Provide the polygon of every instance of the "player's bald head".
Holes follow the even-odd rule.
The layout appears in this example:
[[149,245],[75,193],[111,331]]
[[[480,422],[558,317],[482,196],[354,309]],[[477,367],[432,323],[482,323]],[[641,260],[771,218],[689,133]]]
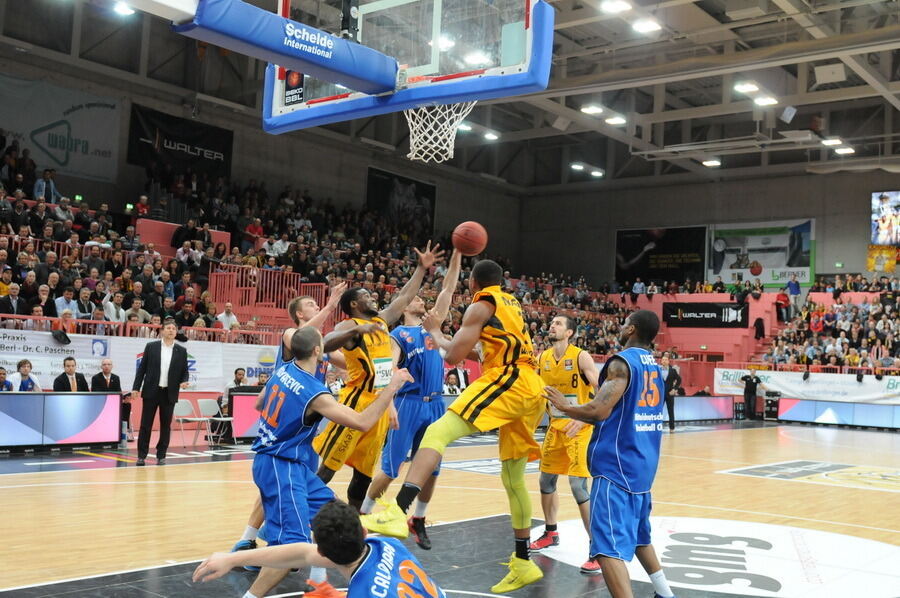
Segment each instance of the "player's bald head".
[[322,337],[319,331],[313,326],[307,326],[296,330],[291,339],[291,353],[297,361],[302,361],[308,359],[312,356],[316,348],[321,348],[322,341]]

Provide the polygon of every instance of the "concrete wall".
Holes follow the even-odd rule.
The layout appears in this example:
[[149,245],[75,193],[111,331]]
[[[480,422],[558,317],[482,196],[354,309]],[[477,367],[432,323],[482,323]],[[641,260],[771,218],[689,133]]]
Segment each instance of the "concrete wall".
[[[816,218],[816,272],[864,272],[869,235],[870,193],[877,190],[900,189],[900,175],[878,172],[796,176],[587,193],[553,195],[525,198],[522,207],[522,238],[521,267],[528,271],[545,271],[584,274],[595,282],[610,280],[614,277],[615,233],[617,229],[760,221],[780,219]],[[837,270],[834,262],[843,262],[845,268]]]

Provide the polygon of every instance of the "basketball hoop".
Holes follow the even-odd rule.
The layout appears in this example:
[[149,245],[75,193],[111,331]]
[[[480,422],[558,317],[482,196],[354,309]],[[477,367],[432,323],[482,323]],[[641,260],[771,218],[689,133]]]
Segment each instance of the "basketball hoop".
[[410,151],[407,157],[412,160],[427,162],[441,163],[454,158],[455,139],[458,127],[475,106],[476,101],[469,101],[460,103],[440,105],[433,105],[404,110],[410,132]]

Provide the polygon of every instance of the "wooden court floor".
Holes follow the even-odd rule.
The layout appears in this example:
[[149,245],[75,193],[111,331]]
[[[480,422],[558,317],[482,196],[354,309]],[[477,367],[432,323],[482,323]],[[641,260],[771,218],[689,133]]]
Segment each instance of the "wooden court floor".
[[[0,589],[201,559],[214,551],[229,549],[243,530],[255,493],[250,460],[224,462],[1,475],[0,502],[3,508],[3,542],[0,551]],[[804,426],[770,426],[750,429],[713,429],[681,432],[663,437],[662,457],[654,491],[654,515],[769,523],[838,533],[896,545],[900,543],[900,434]],[[506,513],[506,498],[498,475],[446,468],[428,514],[432,522],[448,522]],[[839,475],[795,479],[722,473],[729,470],[796,461],[834,463],[846,466]],[[496,445],[450,447],[444,459],[448,462],[474,461],[496,457]],[[577,519],[577,511],[565,483],[561,481],[561,519]],[[535,518],[541,518],[537,474],[528,474]],[[332,484],[342,497],[350,477],[345,469]]]

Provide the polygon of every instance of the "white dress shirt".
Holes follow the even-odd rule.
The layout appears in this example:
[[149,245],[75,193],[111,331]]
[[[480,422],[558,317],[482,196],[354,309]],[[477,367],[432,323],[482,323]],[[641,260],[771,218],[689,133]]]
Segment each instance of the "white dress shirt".
[[166,345],[165,341],[161,341],[160,371],[159,386],[161,388],[167,388],[168,384],[168,374],[173,352],[174,342],[170,345]]

